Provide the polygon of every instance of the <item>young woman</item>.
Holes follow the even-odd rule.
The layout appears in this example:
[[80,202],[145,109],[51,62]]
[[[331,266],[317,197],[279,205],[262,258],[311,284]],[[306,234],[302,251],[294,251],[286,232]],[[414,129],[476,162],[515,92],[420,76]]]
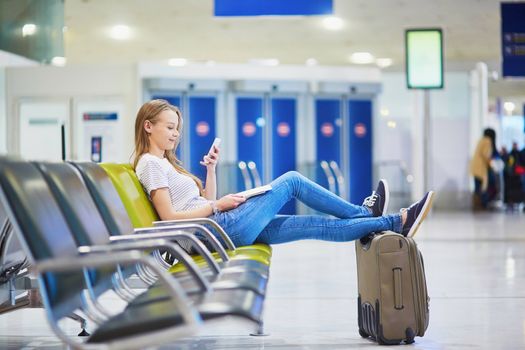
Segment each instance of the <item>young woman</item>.
[[[182,127],[182,115],[178,108],[163,100],[154,100],[144,104],[138,112],[135,124],[135,151],[134,168],[161,219],[166,220],[208,217],[219,223],[237,246],[249,245],[257,242],[269,244],[283,243],[303,239],[317,239],[331,241],[351,241],[365,236],[373,232],[389,230],[408,236],[414,235],[419,226],[428,213],[432,204],[433,192],[428,192],[421,200],[393,215],[384,215],[387,208],[389,195],[386,181],[381,180],[378,186],[361,206],[349,203],[294,171],[286,173],[271,182],[272,189],[264,194],[247,199],[237,194],[229,194],[219,199],[216,198],[216,171],[220,150],[216,147],[200,162],[207,168],[206,187],[204,188],[200,180],[185,170],[175,156],[174,152],[179,143]],[[277,215],[282,206],[292,198],[296,198],[311,208],[333,216],[305,215]]]

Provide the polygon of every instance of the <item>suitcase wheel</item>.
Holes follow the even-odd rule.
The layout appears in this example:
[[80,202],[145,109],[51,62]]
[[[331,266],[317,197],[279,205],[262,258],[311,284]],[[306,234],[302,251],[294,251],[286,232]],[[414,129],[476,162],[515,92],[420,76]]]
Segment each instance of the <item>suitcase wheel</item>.
[[410,344],[414,343],[415,333],[411,328],[407,328],[405,332],[406,336],[405,341],[406,344]]
[[359,332],[360,336],[364,338],[368,338],[370,335],[363,330],[361,329],[359,329]]

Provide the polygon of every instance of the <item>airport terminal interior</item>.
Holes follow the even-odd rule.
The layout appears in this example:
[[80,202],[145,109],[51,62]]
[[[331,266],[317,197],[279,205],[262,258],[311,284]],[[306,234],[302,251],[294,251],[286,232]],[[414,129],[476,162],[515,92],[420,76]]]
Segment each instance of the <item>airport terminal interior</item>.
[[[419,349],[525,349],[525,1],[484,0],[263,0],[0,0],[0,349],[114,348],[119,349],[378,349],[388,345]],[[154,156],[157,145],[162,145],[157,161],[173,172],[163,185],[150,188],[159,173],[141,174],[141,154]],[[229,195],[269,184],[273,188],[249,198],[237,207]],[[188,180],[201,207],[176,204],[192,195],[173,178]],[[153,99],[169,106],[141,121],[141,106],[150,106]],[[162,144],[155,139],[161,113],[170,129]],[[275,210],[272,224],[261,224],[284,191],[292,193]],[[362,214],[346,217],[337,210],[349,202]],[[242,227],[259,228],[252,240],[238,238]],[[338,226],[340,235],[323,235],[322,223]],[[287,242],[284,237],[292,230],[298,239]],[[321,187],[309,187],[303,179],[297,172]],[[139,135],[146,137],[146,147],[140,149]],[[189,181],[180,165],[195,177]],[[199,194],[198,179],[207,189]],[[162,209],[166,202],[170,209],[168,217]]]

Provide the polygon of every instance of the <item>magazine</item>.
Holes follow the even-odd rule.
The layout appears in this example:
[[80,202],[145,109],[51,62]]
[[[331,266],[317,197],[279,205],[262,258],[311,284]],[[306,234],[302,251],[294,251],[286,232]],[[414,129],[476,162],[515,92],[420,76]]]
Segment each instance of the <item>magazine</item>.
[[271,190],[272,189],[271,185],[264,185],[266,186],[262,186],[251,189],[244,191],[236,193],[236,195],[240,195],[245,197],[247,199],[264,193]]

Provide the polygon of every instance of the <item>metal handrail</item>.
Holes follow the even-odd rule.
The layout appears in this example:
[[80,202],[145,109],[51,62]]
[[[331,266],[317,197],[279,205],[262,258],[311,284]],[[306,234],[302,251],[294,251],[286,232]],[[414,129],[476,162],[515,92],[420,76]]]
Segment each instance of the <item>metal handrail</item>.
[[254,186],[254,187],[258,187],[262,186],[262,183],[261,178],[257,169],[256,163],[252,161],[249,161],[248,164],[248,168],[252,175]]
[[245,188],[247,190],[253,188],[252,182],[248,171],[246,162],[242,161],[239,161],[238,163],[238,167],[240,170],[243,177]]
[[328,181],[329,190],[334,193],[337,194],[335,183],[335,179],[330,169],[328,162],[323,160],[323,161],[320,162],[320,165]]
[[340,169],[340,168],[337,162],[332,160],[333,161],[330,161],[329,165],[334,175],[338,185],[338,193],[341,198],[346,199],[346,189],[344,176]]

